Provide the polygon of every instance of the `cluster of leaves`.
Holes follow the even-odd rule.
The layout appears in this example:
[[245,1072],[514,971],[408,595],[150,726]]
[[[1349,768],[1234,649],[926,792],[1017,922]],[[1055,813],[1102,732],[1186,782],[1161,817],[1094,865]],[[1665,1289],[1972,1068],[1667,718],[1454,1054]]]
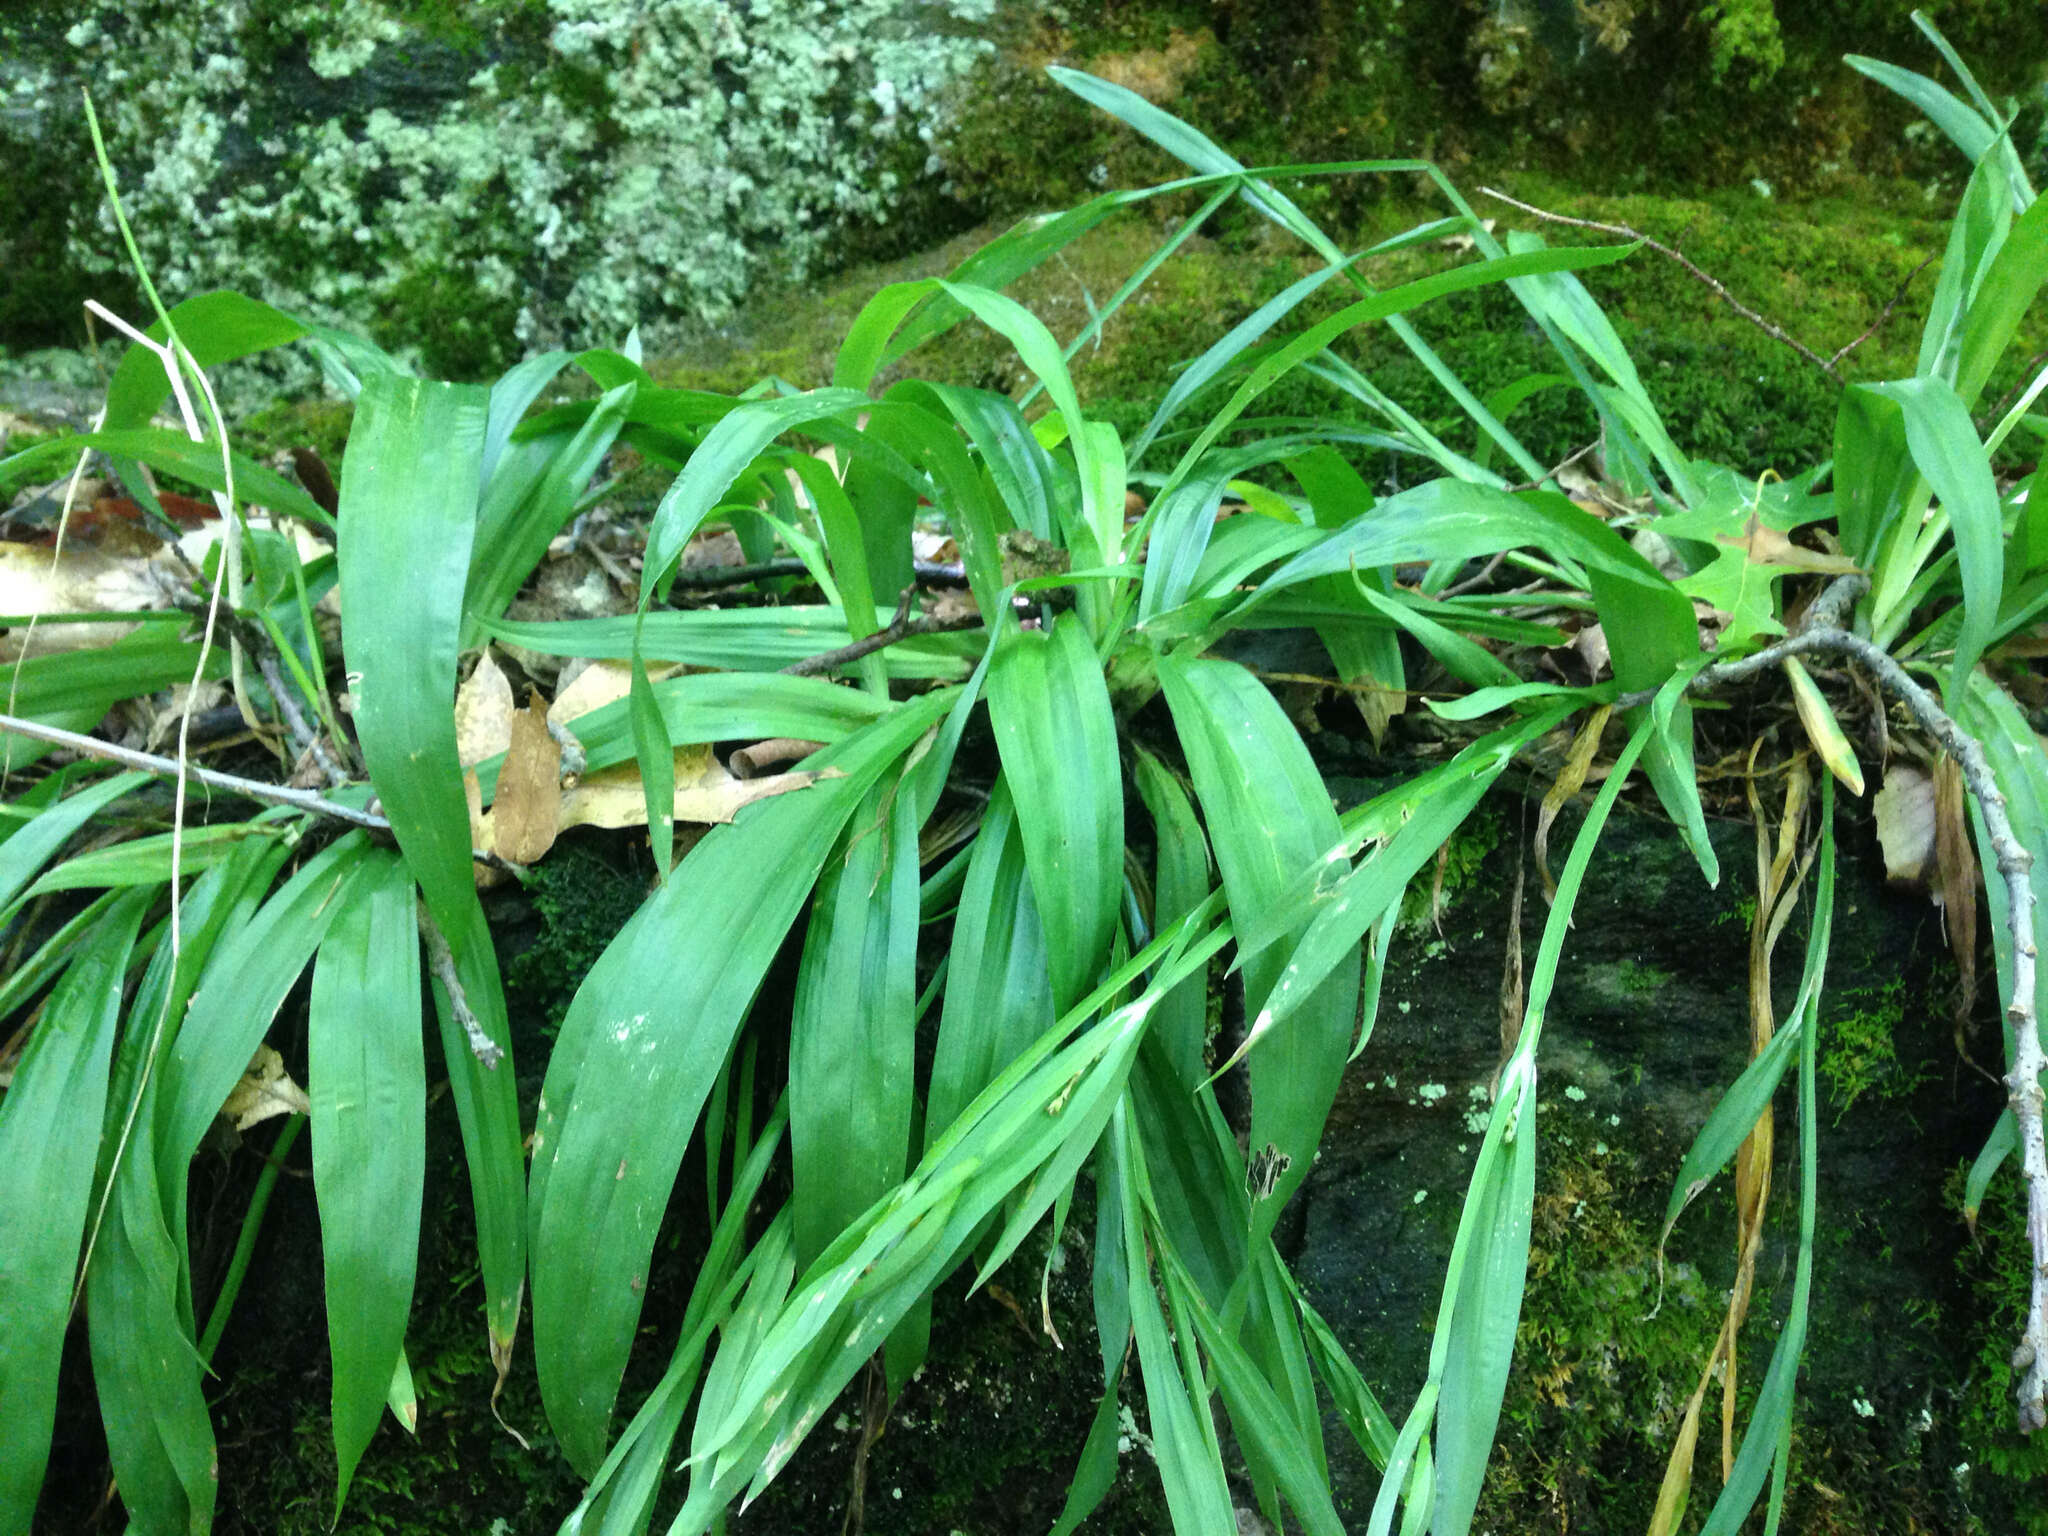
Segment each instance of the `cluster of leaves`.
[[[216,1501],[202,1373],[231,1294],[201,1329],[185,1234],[189,1160],[306,968],[309,1108],[328,1295],[339,1499],[387,1404],[405,1421],[430,991],[470,1170],[492,1354],[504,1370],[529,1296],[539,1389],[562,1452],[591,1481],[565,1531],[638,1532],[678,1470],[671,1532],[703,1532],[772,1479],[873,1355],[899,1383],[926,1358],[931,1293],[957,1273],[985,1281],[1094,1182],[1093,1288],[1104,1392],[1058,1530],[1084,1520],[1115,1474],[1123,1377],[1141,1382],[1151,1451],[1178,1530],[1236,1529],[1217,1400],[1258,1505],[1333,1534],[1320,1393],[1384,1473],[1369,1529],[1463,1533],[1478,1502],[1517,1336],[1535,1195],[1537,1050],[1572,911],[1607,817],[1639,769],[1714,881],[1694,760],[1693,679],[1784,632],[1787,576],[1854,566],[1872,577],[1855,621],[1929,675],[1978,736],[2048,879],[2048,772],[2020,710],[1979,663],[2048,608],[2048,529],[2033,485],[2001,494],[1988,455],[2024,425],[2048,372],[1985,440],[1968,410],[2048,271],[2048,220],[1989,107],[1899,76],[1976,163],[1914,378],[1845,392],[1831,471],[1757,485],[1681,451],[1578,273],[1632,252],[1496,239],[1446,180],[1419,161],[1251,170],[1127,89],[1063,70],[1054,77],[1179,159],[1190,174],[1017,227],[942,279],[886,287],[852,323],[827,389],[732,396],[659,388],[627,347],[532,357],[489,387],[421,380],[373,347],[229,293],[186,301],[157,329],[193,367],[304,341],[356,403],[334,514],[255,465],[148,425],[172,384],[149,347],[123,360],[101,431],[31,449],[53,465],[97,447],[149,498],[144,463],[328,529],[335,551],[303,566],[286,541],[247,543],[259,564],[232,618],[288,661],[272,697],[330,725],[334,807],[365,807],[392,836],[340,835],[298,804],[61,857],[74,835],[145,782],[82,762],[42,777],[0,825],[0,894],[8,920],[40,922],[0,1001],[35,1020],[1,1114],[0,1514],[25,1525],[42,1479],[65,1320],[81,1291],[115,1477],[137,1530],[204,1530]],[[1585,714],[1557,800],[1584,784],[1615,710],[1626,727],[1559,874],[1458,1224],[1422,1392],[1397,1423],[1294,1284],[1272,1241],[1279,1213],[1308,1172],[1345,1064],[1366,1047],[1402,898],[1519,752]],[[637,764],[658,885],[583,977],[554,1041],[530,1139],[523,1136],[499,966],[477,887],[470,804],[508,793],[510,757],[466,771],[452,707],[462,655],[495,638],[537,654],[625,659],[625,694],[574,722],[585,770]],[[1003,288],[1088,228],[1152,196],[1193,194],[1211,209],[1238,198],[1323,261],[1207,348],[1129,435],[1083,413],[1067,366],[1103,318],[1063,345]],[[1707,1530],[1736,1530],[1774,1475],[1780,1505],[1808,1306],[1817,1187],[1815,1060],[1833,888],[1832,779],[1822,779],[1809,945],[1798,1004],[1711,1117],[1679,1170],[1668,1219],[1748,1146],[1783,1076],[1798,1064],[1801,1233],[1788,1313]],[[1451,759],[1340,818],[1294,725],[1252,670],[1212,653],[1233,631],[1309,628],[1379,729],[1440,673],[1428,705],[1466,737]],[[615,443],[675,473],[646,533],[634,612],[609,619],[506,616]],[[1280,174],[1429,176],[1452,210],[1388,244],[1471,237],[1475,258],[1381,292],[1274,181]],[[103,651],[24,660],[12,685],[19,715],[89,727],[115,701],[230,667],[172,616]],[[691,1148],[705,1167],[711,1227],[666,1373],[621,1429],[612,1423],[663,1214]],[[1503,283],[1553,348],[1554,368],[1482,399],[1444,363],[1413,318],[1434,298]],[[676,856],[676,747],[767,738],[815,742],[809,787],[750,805]],[[803,563],[820,603],[722,611],[667,603],[688,544],[713,521]],[[1575,389],[1598,418],[1608,516],[1575,503],[1503,420],[1523,398]],[[879,376],[967,320],[1003,336],[1035,382],[1024,396]],[[936,514],[955,540],[979,627],[918,634],[895,606],[915,580],[913,532]],[[1457,435],[1432,430],[1336,350],[1350,331],[1383,323],[1464,412]],[[332,719],[308,601],[338,579],[351,732]],[[1230,948],[1251,1026],[1231,1061],[1210,1055],[1205,977]],[[1582,684],[1512,666],[1597,621],[1610,662]],[[1436,478],[1378,497],[1337,449],[1367,443],[1434,465]],[[1792,678],[1808,732],[1844,779],[1856,769],[1826,696],[1803,671]],[[1255,414],[1271,386],[1300,372],[1337,403],[1313,419]],[[953,792],[963,740],[986,729],[997,767],[984,797]],[[1675,1530],[1688,1488],[1698,1395],[1659,1503],[1659,1530]],[[789,1016],[759,1017],[763,979],[801,924]],[[966,801],[972,842],[927,872],[921,834]],[[1250,1082],[1244,1142],[1223,1117],[1211,1083],[1241,1058]],[[1789,910],[1797,826],[1789,802],[1767,906]],[[1290,313],[1330,283],[1356,296],[1293,334]],[[544,389],[574,368],[596,397],[532,413]],[[1111,315],[1202,220],[1192,219],[1103,308]],[[833,652],[836,680],[781,671],[794,652]],[[1973,1179],[1974,1200],[2014,1140],[2008,1119]],[[1465,575],[1498,556],[1511,586]]]

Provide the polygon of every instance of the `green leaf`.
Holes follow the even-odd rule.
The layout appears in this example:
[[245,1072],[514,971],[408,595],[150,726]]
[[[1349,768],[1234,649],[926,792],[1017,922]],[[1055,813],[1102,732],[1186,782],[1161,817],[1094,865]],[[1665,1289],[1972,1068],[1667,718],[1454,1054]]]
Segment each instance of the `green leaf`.
[[[479,625],[486,635],[552,655],[622,658],[632,655],[637,627],[641,655],[645,660],[740,670],[773,670],[849,644],[853,637],[839,609],[827,606],[793,605],[789,607],[649,612],[638,622],[633,616],[552,622],[498,620]],[[967,677],[987,638],[971,632],[914,637],[891,646],[881,653],[891,678],[956,681]],[[876,609],[876,628],[892,616]]]
[[[1157,851],[1153,890],[1153,928],[1160,929],[1198,907],[1213,887],[1208,845],[1184,783],[1153,754],[1139,747],[1135,757],[1135,784],[1153,823]],[[1203,1079],[1202,1059],[1207,1029],[1206,978],[1192,977],[1170,992],[1155,1010],[1151,1028],[1186,1090],[1193,1092]]]
[[[465,589],[470,569],[489,396],[482,389],[383,376],[366,381],[341,473],[338,560],[350,615],[342,640],[355,696],[354,722],[372,783],[430,915],[447,942],[464,999],[461,1011],[440,980],[435,987],[444,1053],[468,1162],[494,1362],[505,1371],[518,1325],[526,1265],[521,1135],[508,1023],[494,945],[474,885],[467,804],[457,752],[453,711]],[[496,1052],[489,1066],[475,1053],[463,1009]]]
[[954,923],[946,983],[927,1099],[926,1146],[935,1143],[1003,1068],[1055,1022],[1050,960],[1027,867],[1026,850],[1006,776],[997,777],[968,864]]
[[60,1364],[81,1238],[86,1221],[126,969],[143,918],[156,893],[130,892],[109,908],[46,1002],[16,1066],[13,1082],[0,1106],[0,1294],[7,1298],[6,1324],[0,1336],[0,1529],[29,1531],[51,1444]]
[[[83,433],[42,442],[21,453],[0,460],[0,479],[36,479],[64,471],[84,451],[97,449],[115,457],[134,460],[212,491],[226,491],[227,481],[220,449],[214,442],[194,442],[181,431],[164,428],[138,427]],[[237,453],[231,455],[235,496],[239,503],[256,505],[324,527],[332,527],[332,519],[302,488],[270,469]]]
[[791,1022],[789,1088],[793,1180],[790,1206],[798,1267],[805,1267],[860,1214],[903,1179],[908,1159],[914,1102],[917,941],[921,917],[918,806],[897,777],[885,777],[864,797],[849,823],[843,847],[827,865],[815,895],[798,974]]
[[[536,1363],[547,1413],[573,1463],[588,1473],[603,1457],[606,1425],[635,1331],[654,1237],[694,1124],[754,993],[858,800],[953,701],[945,691],[910,702],[811,761],[814,767],[843,769],[805,792],[759,802],[700,841],[592,966],[568,1011],[550,1060],[534,1131],[530,1207]],[[696,920],[705,892],[717,892],[724,905],[720,923]]]
[[1139,1154],[1121,1106],[1111,1122],[1111,1151],[1119,1172],[1125,1255],[1134,1281],[1131,1287],[1132,1318],[1155,1457],[1176,1532],[1227,1532],[1236,1526],[1235,1514],[1216,1448],[1214,1427],[1208,1416],[1206,1393],[1193,1394],[1175,1354],[1153,1282],[1142,1212],[1145,1182]]
[[332,923],[315,962],[308,1015],[308,1076],[313,1166],[332,1364],[332,1414],[338,1473],[335,1509],[341,1510],[356,1465],[379,1423],[396,1374],[403,1366],[403,1343],[414,1285],[424,1181],[426,1095],[417,920],[413,881],[399,857],[373,850]]
[[[465,644],[473,643],[478,622],[501,615],[573,514],[579,497],[618,436],[638,385],[628,382],[606,392],[570,440],[548,456],[540,473],[529,481],[521,476],[522,496],[484,494],[475,518],[474,551],[470,558],[463,609]],[[478,437],[472,449],[467,435],[479,429],[465,422],[464,455],[474,454],[473,474],[480,489],[484,486],[483,465],[487,437]],[[493,390],[480,427],[487,434],[500,403]],[[464,408],[475,410],[474,390]]]
[[[1270,914],[1297,935],[1312,916],[1305,902],[1273,911],[1299,874],[1339,841],[1341,831],[1326,788],[1300,738],[1270,693],[1244,668],[1232,662],[1165,657],[1160,661],[1160,679],[1187,759],[1232,913],[1242,922]],[[1287,1160],[1268,1197],[1253,1206],[1253,1241],[1262,1240],[1310,1166],[1347,1057],[1358,987],[1356,964],[1334,959],[1323,981],[1295,1009],[1285,1029],[1276,1030],[1250,1058],[1253,1147],[1270,1147]],[[1263,1010],[1281,976],[1283,953],[1275,949],[1249,958],[1244,965],[1247,1008]]]
[[996,645],[987,684],[990,716],[1026,851],[1026,862],[1050,958],[1054,1004],[1062,1012],[1092,987],[1107,958],[1122,895],[1123,785],[1113,713],[1100,662],[1077,616],[1064,616],[1047,631],[1007,630]]
[[[299,340],[309,339],[329,378],[344,394],[353,397],[362,380],[376,373],[405,371],[389,355],[365,339],[331,327],[299,319],[230,289],[193,296],[168,311],[187,350],[202,369]],[[171,387],[158,356],[145,347],[131,346],[125,351],[108,388],[105,424],[110,430],[146,426],[170,397]],[[161,344],[168,335],[160,319],[144,333]]]
[[855,414],[869,403],[862,390],[826,389],[781,399],[750,401],[723,417],[712,427],[658,505],[648,532],[642,572],[641,607],[647,606],[703,520],[750,463],[779,436],[814,422]]
[[111,804],[150,779],[148,774],[133,772],[116,775],[75,792],[12,832],[0,849],[0,916],[12,909],[15,900],[45,865],[81,827]]

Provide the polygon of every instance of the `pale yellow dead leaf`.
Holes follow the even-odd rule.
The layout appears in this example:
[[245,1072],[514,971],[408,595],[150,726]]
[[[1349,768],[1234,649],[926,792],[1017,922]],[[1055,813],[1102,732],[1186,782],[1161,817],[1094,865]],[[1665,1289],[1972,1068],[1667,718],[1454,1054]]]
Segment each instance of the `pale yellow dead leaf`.
[[248,1069],[230,1092],[219,1113],[232,1121],[237,1131],[246,1131],[266,1118],[292,1113],[309,1113],[310,1102],[304,1090],[287,1075],[280,1053],[268,1045],[259,1045]]
[[459,762],[465,769],[507,750],[511,742],[512,720],[516,708],[510,683],[487,646],[458,692],[454,708]]
[[[147,559],[112,555],[75,543],[60,551],[22,543],[0,542],[0,616],[159,610],[168,606],[170,588],[161,572]],[[70,623],[35,626],[32,640],[25,624],[0,635],[0,660],[108,645],[134,630],[132,621],[103,623]]]
[[[742,781],[731,776],[708,745],[687,745],[675,749],[675,818],[678,822],[717,823],[730,821],[740,808],[757,800],[807,787],[821,775],[814,771],[799,771]],[[628,761],[587,776],[562,796],[559,826],[633,827],[646,825],[646,804],[637,764]]]
[[515,713],[510,722],[510,742],[497,779],[493,813],[495,851],[515,864],[530,865],[545,855],[555,841],[563,798],[560,786],[561,747],[549,733],[545,701],[537,691],[530,695],[528,707]]
[[1935,790],[1930,777],[1916,766],[1896,762],[1887,767],[1883,783],[1873,800],[1874,818],[1889,884],[1924,889],[1936,850]]
[[[601,707],[627,697],[630,690],[631,670],[628,662],[607,659],[593,661],[564,686],[548,713],[548,722],[559,726]],[[645,667],[649,682],[659,681],[681,670],[676,665]]]

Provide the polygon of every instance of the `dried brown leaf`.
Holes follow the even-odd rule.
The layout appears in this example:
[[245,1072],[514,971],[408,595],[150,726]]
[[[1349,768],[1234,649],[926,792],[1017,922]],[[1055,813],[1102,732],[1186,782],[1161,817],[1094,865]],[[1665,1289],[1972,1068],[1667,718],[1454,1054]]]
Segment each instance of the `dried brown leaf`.
[[511,717],[509,745],[497,781],[493,812],[495,851],[515,864],[530,865],[545,855],[555,842],[563,800],[560,784],[561,748],[548,731],[546,701],[535,691],[530,696],[528,706]]
[[278,1052],[267,1044],[258,1047],[249,1067],[230,1092],[219,1113],[232,1121],[237,1131],[246,1131],[261,1121],[284,1114],[310,1112],[310,1102],[304,1090],[289,1077]]
[[1978,865],[1970,834],[1961,771],[1955,760],[1945,755],[1936,762],[1934,776],[1934,838],[1937,881],[1935,899],[1943,910],[1948,940],[1958,968],[1959,978],[1954,1017],[1958,1041],[1975,1003]]
[[1611,706],[1602,705],[1590,715],[1575,738],[1556,780],[1542,802],[1534,838],[1534,851],[1547,905],[1555,900],[1556,885],[1547,864],[1547,844],[1550,828],[1562,808],[1584,786],[1611,711]]

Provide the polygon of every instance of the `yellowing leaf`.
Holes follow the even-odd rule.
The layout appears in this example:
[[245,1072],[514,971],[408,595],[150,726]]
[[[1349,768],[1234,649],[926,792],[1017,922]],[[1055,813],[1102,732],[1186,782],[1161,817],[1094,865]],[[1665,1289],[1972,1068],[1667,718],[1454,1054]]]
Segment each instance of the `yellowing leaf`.
[[304,1090],[287,1075],[280,1053],[268,1045],[259,1045],[248,1069],[230,1092],[220,1112],[232,1121],[237,1131],[246,1131],[261,1121],[279,1115],[310,1112],[310,1102]]
[[1798,659],[1787,657],[1782,665],[1791,682],[1798,715],[1814,747],[1835,777],[1855,795],[1864,793],[1864,781],[1859,762],[1825,697]]

